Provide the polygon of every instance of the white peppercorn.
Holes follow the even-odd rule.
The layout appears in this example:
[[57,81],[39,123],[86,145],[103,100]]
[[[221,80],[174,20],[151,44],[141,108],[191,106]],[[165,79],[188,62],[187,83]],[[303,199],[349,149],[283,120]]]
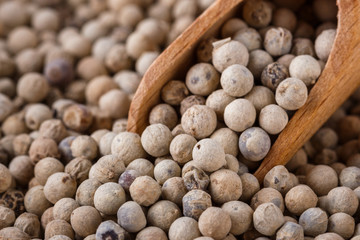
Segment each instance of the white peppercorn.
[[140,55],[140,56],[136,61],[135,68],[138,73],[143,76],[146,72],[147,70],[150,66],[155,60],[159,55],[159,52],[155,51],[148,51],[150,52],[145,52]]
[[298,216],[302,214],[307,209],[315,207],[317,204],[318,199],[316,195],[311,189],[311,188],[305,185],[299,185],[290,189],[287,193],[285,197],[285,204],[287,209],[292,213]]
[[[29,156],[25,155],[14,157],[11,161],[8,168],[12,176],[16,180],[19,185],[24,185],[26,186],[27,184],[31,179],[34,175],[34,166]],[[5,172],[4,174],[5,178],[7,175]],[[7,185],[5,182],[5,186]]]
[[58,172],[51,175],[46,182],[45,186],[44,187],[44,194],[47,199],[52,203],[54,204],[59,200],[62,198],[67,197],[72,197],[75,195],[76,191],[76,187],[77,185],[75,179],[74,179],[67,173]]
[[255,176],[249,173],[244,173],[240,175],[241,183],[242,181],[242,194],[240,198],[241,201],[245,202],[249,202],[254,195],[256,193],[260,190],[260,186],[259,182]]
[[78,185],[82,183],[84,180],[88,179],[89,172],[92,166],[92,165],[91,161],[83,157],[77,157],[70,161],[65,167],[65,173],[71,174],[70,175],[71,177],[75,179]]
[[302,80],[295,78],[288,78],[284,80],[277,86],[275,97],[277,103],[282,107],[287,110],[296,110],[303,106],[305,103],[307,99],[308,95],[308,91],[306,86]]
[[13,227],[7,227],[0,230],[0,237],[6,239],[18,239],[29,240],[31,239],[29,235],[25,233],[21,230],[19,228]]
[[222,147],[216,140],[210,139],[203,139],[196,144],[193,149],[192,156],[193,154],[194,163],[200,168],[205,171],[209,172],[213,172],[217,170],[226,164],[225,155],[224,149]]
[[161,229],[157,227],[151,226],[149,227],[147,227],[140,231],[136,236],[136,240],[150,240],[155,239],[162,240],[166,240],[168,239],[166,233]]
[[125,196],[125,192],[122,187],[117,183],[109,182],[104,184],[97,188],[94,195],[94,205],[97,210],[102,213],[108,215],[113,215],[117,213],[117,211],[122,204],[126,202]]
[[285,208],[284,201],[284,200],[280,192],[275,189],[271,188],[263,188],[255,194],[251,200],[251,207],[254,209],[256,209],[259,205],[270,202],[274,204],[283,212]]
[[206,106],[207,106],[214,110],[216,114],[218,120],[223,120],[224,111],[227,105],[234,100],[235,100],[235,98],[226,93],[222,88],[211,93],[206,100]]
[[124,239],[128,236],[126,236],[127,232],[121,227],[118,224],[111,220],[108,220],[103,222],[97,227],[96,234],[88,235],[84,240],[108,239],[110,238],[111,239],[115,238],[116,239]]
[[[15,28],[8,34],[7,43],[7,47],[10,51],[10,52],[14,54],[18,53],[22,50],[29,48],[34,48],[37,46],[38,42],[38,38],[34,30],[26,26],[20,26]],[[23,40],[26,39],[26,41]]]
[[239,199],[242,194],[242,183],[240,178],[236,172],[226,169],[221,169],[216,171],[210,175],[210,180],[209,191],[213,201],[219,204],[221,204]]
[[296,78],[300,79],[308,86],[314,84],[321,72],[321,68],[316,59],[309,55],[302,55],[295,57],[291,62],[289,68],[290,75],[292,78]]
[[284,129],[288,122],[288,116],[285,110],[280,107],[279,106],[274,104],[272,104],[265,106],[261,111],[259,117],[259,124],[261,128],[262,128],[270,134],[278,134]]
[[240,151],[245,158],[252,161],[258,161],[264,158],[267,154],[270,149],[271,143],[269,135],[263,130],[260,128],[256,127],[252,127],[247,129],[240,135],[239,140],[239,147]]
[[148,160],[147,159],[139,158],[133,161],[127,166],[126,170],[135,170],[140,176],[144,176],[146,175],[152,177],[154,177],[154,164]]
[[166,126],[170,129],[173,129],[176,125],[178,123],[178,119],[177,114],[175,110],[171,105],[167,104],[158,104],[150,111],[149,118],[149,123],[151,124],[155,124],[160,123]]
[[171,142],[169,151],[173,159],[180,164],[184,164],[192,159],[192,150],[195,145],[197,142],[195,138],[187,134],[180,134],[176,136],[175,136]]
[[87,159],[92,160],[97,157],[98,152],[98,148],[97,144],[93,138],[89,136],[84,135],[80,135],[73,140],[71,144],[71,150],[74,157],[84,157]]
[[276,235],[276,239],[282,240],[291,239],[297,240],[304,239],[304,231],[302,227],[299,224],[288,221],[277,231]]
[[320,59],[326,62],[330,54],[332,48],[333,42],[334,44],[336,34],[336,30],[334,29],[329,29],[321,32],[320,36],[319,34],[315,41],[315,50],[316,54],[319,58]]
[[328,224],[328,218],[326,212],[324,211],[320,208],[310,208],[308,209],[302,213],[299,219],[299,224],[303,227],[305,235],[314,237],[321,234],[326,232]]
[[154,171],[154,176],[158,183],[161,185],[167,180],[170,178],[175,177],[179,177],[181,173],[181,170],[179,166],[175,161],[171,160],[163,160],[155,166]]
[[81,237],[85,237],[92,234],[96,233],[96,228],[100,225],[101,221],[101,216],[99,212],[93,207],[89,206],[82,206],[78,208],[76,208],[73,212],[72,211],[70,223],[71,221],[71,227],[74,229],[75,233]]
[[162,186],[162,193],[161,195],[164,200],[168,200],[175,203],[179,206],[181,206],[183,197],[187,192],[187,190],[185,186],[184,181],[181,177],[174,177],[167,179]]
[[349,238],[353,235],[355,227],[355,220],[349,215],[345,213],[340,212],[334,214],[329,217],[328,226],[328,231],[336,233],[345,239]]
[[273,92],[268,88],[263,86],[254,86],[250,92],[244,97],[253,104],[256,110],[256,113],[259,114],[262,108],[263,108],[268,105],[276,103],[275,102],[275,96]]
[[239,201],[231,201],[224,203],[221,208],[230,215],[231,221],[231,226],[230,233],[234,234],[235,235],[240,235],[249,230],[252,225],[252,220],[253,212],[254,212],[250,206],[243,202]]
[[233,34],[233,39],[242,43],[246,46],[249,51],[250,51],[261,48],[262,42],[261,36],[260,35],[255,29],[246,27],[244,28],[242,28]]
[[172,105],[179,105],[184,98],[189,95],[189,91],[186,86],[184,82],[176,80],[171,80],[164,85],[161,91],[161,99],[166,103]]
[[80,104],[73,104],[65,109],[63,115],[62,114],[62,119],[66,127],[67,127],[72,130],[79,132],[83,132],[87,130],[93,122],[93,118],[92,114],[88,108],[84,105]]
[[0,206],[0,218],[1,220],[0,225],[0,229],[6,228],[7,227],[11,227],[14,223],[16,218],[15,215],[14,211],[4,206]]
[[281,211],[275,204],[271,203],[264,203],[260,205],[259,205],[254,212],[253,217],[254,226],[257,231],[264,235],[269,236],[274,235],[277,230],[284,223],[284,219],[283,215]]
[[13,226],[18,228],[29,235],[32,238],[40,237],[41,232],[40,225],[39,217],[34,214],[25,212],[26,213],[21,214],[16,220]]
[[170,225],[168,236],[169,234],[169,239],[174,240],[192,240],[197,237],[201,236],[200,230],[199,232],[198,222],[192,218],[188,217],[181,217],[177,219]]
[[76,201],[82,206],[86,205],[90,206],[94,206],[94,196],[95,192],[100,185],[101,187],[101,182],[95,179],[87,179],[80,184],[76,192]]
[[62,163],[58,160],[54,158],[50,157],[47,157],[42,159],[35,165],[34,172],[35,177],[37,180],[41,185],[45,185],[46,182],[48,178],[49,177],[53,174],[57,172],[62,172],[64,171],[64,167]]
[[120,132],[113,140],[111,146],[111,153],[116,156],[127,165],[132,161],[135,159],[140,158],[146,157],[146,153],[142,145],[140,136],[139,135],[135,133],[125,132]]
[[336,187],[334,188],[328,192],[327,199],[326,209],[328,213],[333,214],[340,212],[346,213],[350,215],[350,216],[354,215],[358,207],[359,203],[359,201],[354,191],[347,187]]
[[277,59],[277,62],[283,65],[288,68],[289,68],[290,64],[293,59],[294,57],[295,59],[295,55],[291,54],[286,54]]
[[141,136],[141,143],[145,151],[151,155],[155,157],[158,157],[163,156],[169,153],[169,147],[173,137],[172,136],[171,132],[168,127],[162,124],[152,124],[145,129]]
[[47,95],[49,91],[49,86],[46,80],[43,75],[36,73],[30,72],[32,73],[27,73],[22,76],[19,80],[17,87],[17,94],[24,99],[29,102],[39,102],[43,100]]
[[129,191],[132,199],[139,204],[143,206],[149,206],[153,204],[157,201],[161,194],[161,188],[159,184],[152,178],[148,176],[140,176],[139,178],[138,176],[130,186]]
[[205,236],[211,237],[215,239],[221,239],[225,238],[230,231],[232,224],[230,216],[227,212],[220,208],[216,207],[209,207],[201,214],[198,223],[200,232]]
[[273,62],[273,59],[270,54],[265,51],[260,49],[256,49],[256,50],[251,51],[249,55],[249,61],[247,67],[251,72],[253,75],[255,79],[259,79],[264,68],[268,65]]
[[252,88],[254,84],[254,78],[252,74],[247,68],[243,66],[238,64],[235,64],[228,67],[222,72],[220,80],[221,85],[225,92],[231,96],[236,97],[240,97],[246,95]]
[[243,99],[236,99],[226,106],[224,113],[224,120],[226,125],[231,129],[238,132],[241,132],[250,127],[254,124],[256,117],[256,111],[254,106],[249,100]]
[[[338,177],[336,173],[331,167],[324,165],[317,165],[308,173],[306,175],[306,183],[318,196],[322,196],[328,194],[329,191],[334,188],[338,186]],[[323,179],[327,179],[324,182]]]
[[126,51],[129,56],[134,59],[136,59],[140,57],[140,56],[143,52],[156,50],[156,44],[147,36],[141,32],[137,31],[135,31],[129,35],[126,41]]
[[89,178],[91,179],[95,179],[101,182],[101,183],[112,182],[116,182],[121,174],[122,173],[124,172],[125,168],[124,162],[116,156],[114,155],[106,155],[102,157],[91,167],[91,168],[89,172]]
[[293,46],[291,52],[293,54],[297,56],[302,55],[309,55],[313,57],[315,57],[315,51],[313,42],[310,39],[306,38],[295,38],[293,41]]
[[221,40],[213,43],[214,49],[213,48],[212,58],[212,62],[214,66],[219,72],[223,72],[226,68],[234,64],[238,64],[246,66],[248,64],[249,58],[249,54],[247,49],[243,44],[238,41],[231,40],[229,39],[224,39],[226,40]]
[[343,186],[348,187],[352,189],[354,189],[360,186],[360,170],[358,167],[352,166],[354,167],[348,167],[343,169],[340,174],[339,177],[340,185]]
[[276,28],[275,27],[268,30],[267,30],[265,35],[264,42],[264,47],[267,52],[274,57],[283,55],[289,53],[291,49],[292,43],[292,35],[290,31],[284,28],[280,27]]
[[170,201],[166,200],[161,200],[152,205],[149,209],[147,215],[147,221],[149,225],[155,226],[160,228],[166,232],[168,232],[171,225],[177,218],[181,217],[181,211],[179,207],[174,203]]
[[39,185],[31,188],[28,190],[24,198],[24,204],[27,212],[36,214],[36,215],[40,217],[46,209],[48,209],[52,205],[47,199],[45,196],[44,191],[44,187]]

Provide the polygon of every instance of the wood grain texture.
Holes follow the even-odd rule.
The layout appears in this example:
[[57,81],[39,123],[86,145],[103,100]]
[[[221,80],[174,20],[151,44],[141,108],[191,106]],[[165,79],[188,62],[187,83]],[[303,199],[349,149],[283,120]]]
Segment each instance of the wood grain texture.
[[148,124],[148,116],[151,109],[154,106],[160,101],[160,90],[167,82],[175,77],[181,70],[185,71],[187,66],[191,62],[190,59],[196,47],[200,40],[215,33],[226,19],[233,15],[239,5],[243,0],[218,0],[212,5],[206,11],[195,20],[193,24],[182,33],[153,63],[145,74],[136,92],[131,104],[128,119],[128,125],[127,130],[141,134]]
[[284,130],[279,136],[266,157],[256,172],[255,175],[261,183],[264,177],[269,170],[276,165],[285,165],[292,157],[311,137],[341,105],[360,85],[360,75],[358,75],[360,68],[360,1],[356,0],[337,0],[339,10],[338,15],[338,26],[337,33],[333,47],[327,63],[318,81],[312,89],[305,105],[295,113]]

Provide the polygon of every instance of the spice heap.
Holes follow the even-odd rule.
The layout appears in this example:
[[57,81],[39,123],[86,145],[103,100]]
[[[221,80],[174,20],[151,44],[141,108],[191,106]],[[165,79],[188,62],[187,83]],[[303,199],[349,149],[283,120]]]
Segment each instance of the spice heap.
[[188,70],[185,81],[175,80],[168,82],[161,91],[163,103],[154,107],[149,116],[150,124],[141,135],[126,132],[126,118],[131,99],[145,71],[163,48],[178,36],[213,0],[90,0],[68,0],[66,4],[58,0],[12,0],[0,2],[0,117],[1,129],[0,152],[0,239],[46,239],[57,240],[80,239],[135,239],[140,240],[227,239],[261,240],[272,239],[360,239],[359,205],[360,193],[360,89],[356,92],[296,154],[287,165],[274,167],[261,183],[252,175],[293,112],[305,103],[308,91],[318,78],[330,52],[336,32],[336,6],[334,0],[296,1],[248,1],[240,9],[241,18],[232,18],[222,26],[220,40],[213,38],[202,41],[197,50],[198,63]]

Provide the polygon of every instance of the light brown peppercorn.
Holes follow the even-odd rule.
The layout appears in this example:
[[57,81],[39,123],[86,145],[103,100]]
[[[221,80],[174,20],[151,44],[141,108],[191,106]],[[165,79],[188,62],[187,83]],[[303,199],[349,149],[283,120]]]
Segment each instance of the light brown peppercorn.
[[326,212],[324,211],[320,208],[310,208],[308,209],[302,213],[299,219],[299,224],[303,227],[305,235],[312,236],[314,237],[321,234],[326,232],[328,224],[328,218]]
[[274,234],[280,226],[284,223],[284,219],[283,215],[281,211],[275,204],[271,203],[264,203],[260,205],[259,205],[254,212],[253,219],[255,229],[261,233],[267,236],[270,236]]
[[36,214],[36,215],[40,217],[46,209],[48,209],[52,205],[46,198],[44,192],[44,187],[42,186],[35,186],[28,190],[25,196],[24,201],[25,207],[27,212]]
[[211,62],[212,58],[212,53],[213,47],[212,43],[216,41],[217,41],[217,39],[213,37],[209,38],[207,38],[201,41],[198,45],[196,49],[196,53],[197,61],[200,62],[208,63]]
[[[15,28],[9,33],[7,40],[7,46],[11,53],[15,54],[27,48],[34,48],[37,46],[38,42],[38,38],[34,30],[28,27],[24,26],[20,26]],[[26,41],[23,40],[26,39]]]
[[[324,165],[316,165],[310,172],[306,174],[306,183],[318,196],[322,196],[328,194],[329,191],[334,188],[338,186],[338,177],[336,173],[331,167]],[[328,181],[323,181],[325,179]]]
[[145,74],[147,70],[150,66],[155,60],[159,55],[159,52],[157,51],[148,51],[143,53],[142,53],[138,59],[136,61],[135,65],[135,69],[139,74],[143,76]]
[[77,66],[76,71],[79,76],[83,79],[87,81],[89,81],[94,78],[98,76],[105,75],[107,74],[107,71],[103,63],[98,59],[94,57],[86,57],[82,59],[81,59]]
[[117,85],[111,77],[104,75],[100,76],[98,76],[92,79],[91,80],[88,84],[85,90],[85,96],[88,103],[93,104],[97,104],[102,95],[103,95],[107,92],[113,89],[117,89],[118,87]]
[[293,54],[297,56],[302,55],[309,55],[313,57],[315,57],[315,51],[313,42],[310,39],[306,38],[295,38],[293,41],[293,46],[291,52]]
[[221,128],[217,130],[210,136],[210,139],[216,140],[224,149],[225,154],[230,154],[236,157],[239,151],[238,148],[238,140],[239,138],[235,132],[228,128]]
[[76,191],[77,183],[76,185],[76,180],[71,177],[70,174],[66,173],[59,172],[51,175],[46,182],[46,183],[44,187],[44,194],[46,198],[47,199],[52,203],[54,204],[59,200],[65,197],[72,197],[75,195]]
[[146,225],[147,224],[146,217],[140,205],[133,201],[129,201],[125,203],[118,209],[117,213],[118,223],[118,224],[127,231],[130,232],[138,232],[143,229]]
[[169,154],[169,147],[173,137],[168,127],[164,125],[159,123],[160,124],[153,124],[147,127],[144,131],[141,136],[141,143],[145,151],[151,155],[155,157],[160,157]]
[[264,68],[268,65],[273,62],[273,59],[270,54],[263,50],[257,49],[252,51],[251,51],[249,55],[249,61],[247,67],[251,72],[253,75],[255,79],[259,79]]
[[7,227],[0,230],[0,237],[4,239],[16,239],[29,240],[31,239],[29,235],[25,233],[18,228],[14,227]]
[[208,97],[206,101],[206,106],[207,106],[214,110],[216,114],[218,120],[223,120],[224,111],[227,105],[234,100],[235,100],[235,98],[226,93],[222,88],[211,93]]
[[269,187],[273,188],[277,190],[284,195],[293,187],[293,183],[289,173],[287,169],[283,166],[279,165],[274,167],[265,175],[263,185],[264,183],[264,187]]
[[26,213],[21,214],[16,220],[13,226],[18,228],[29,235],[32,238],[40,237],[41,233],[39,217],[34,214],[24,212]]
[[311,188],[305,185],[299,185],[294,187],[289,190],[285,197],[285,204],[287,209],[292,213],[298,216],[302,214],[304,211],[308,209],[316,206],[318,199],[316,195],[311,189]]
[[226,68],[234,64],[238,64],[246,66],[248,64],[249,58],[249,54],[247,48],[241,43],[240,42],[228,39],[224,39],[226,40],[221,40],[213,43],[214,49],[213,48],[212,58],[212,62],[214,66],[219,72],[223,72]]
[[274,204],[283,212],[285,208],[284,201],[284,200],[280,192],[272,188],[263,188],[254,195],[251,200],[251,206],[254,210],[261,204],[270,202]]
[[131,197],[134,201],[143,206],[149,206],[156,202],[160,196],[161,194],[161,188],[159,184],[152,178],[148,176],[141,176],[136,178],[132,184],[131,184],[129,189]]
[[52,112],[49,108],[49,107],[43,104],[33,104],[26,109],[25,117],[25,121],[26,125],[29,129],[35,130],[39,129],[40,126],[42,122],[48,119],[51,119],[52,117]]
[[0,122],[7,118],[11,113],[13,110],[14,106],[12,102],[9,97],[1,93],[0,94],[0,101],[1,105]]
[[267,31],[266,32],[264,40],[264,47],[267,52],[274,57],[276,56],[280,56],[286,54],[290,52],[292,44],[292,35],[290,31],[284,28],[280,27],[276,28],[271,28]]
[[164,86],[161,91],[161,99],[166,103],[172,105],[179,105],[184,98],[189,95],[189,91],[186,86],[184,82],[176,80],[172,80],[167,83]]
[[63,235],[67,236],[72,239],[74,239],[74,232],[70,224],[67,222],[63,220],[54,220],[50,222],[46,225],[45,233],[44,236],[46,240],[48,240],[52,237],[58,235]]
[[254,86],[250,92],[244,97],[253,104],[256,110],[256,113],[259,114],[262,108],[263,108],[268,105],[273,104],[275,104],[275,96],[273,92],[269,89],[267,87],[261,86]]
[[93,120],[93,118],[92,114],[89,109],[85,106],[80,104],[73,104],[65,109],[62,119],[65,125],[72,130],[80,132],[83,132],[89,128]]
[[58,14],[55,10],[48,8],[42,8],[38,10],[32,15],[31,23],[32,21],[32,25],[36,30],[41,31],[57,31],[60,24],[60,20]]
[[40,126],[39,131],[41,137],[50,138],[54,140],[58,143],[66,137],[68,136],[67,130],[66,129],[64,125],[61,121],[62,120],[54,119],[50,119],[42,122]]
[[182,115],[190,108],[195,105],[205,105],[206,100],[205,99],[204,97],[196,95],[191,95],[185,98],[181,101],[180,110],[180,114]]
[[43,100],[47,95],[49,92],[49,86],[46,80],[43,75],[37,73],[31,72],[33,73],[28,73],[22,76],[19,80],[17,87],[17,94],[24,99],[29,102],[39,102]]
[[71,174],[69,175],[76,180],[78,186],[80,184],[85,180],[88,179],[89,172],[92,165],[91,161],[83,157],[77,157],[70,161],[65,167],[65,173]]
[[161,185],[167,180],[173,177],[180,177],[181,173],[181,169],[177,163],[175,161],[166,159],[157,164],[156,165],[154,168],[154,177],[160,185]]
[[137,73],[133,71],[127,70],[123,70],[114,75],[114,80],[121,89],[129,94],[134,94],[139,85],[141,80],[141,76]]
[[169,235],[169,239],[176,240],[191,240],[197,237],[201,237],[201,234],[198,227],[198,222],[195,220],[191,218],[187,217],[180,217],[173,222],[170,227],[168,235]]
[[225,22],[221,28],[221,37],[224,38],[231,37],[235,34],[234,33],[243,28],[247,27],[247,24],[242,19],[238,18],[230,18]]
[[28,132],[28,130],[26,126],[24,116],[24,112],[18,112],[8,116],[2,124],[2,131],[6,136],[13,135],[17,135]]
[[53,215],[54,219],[59,220],[64,220],[68,222],[70,222],[71,212],[80,206],[74,199],[70,198],[63,198],[56,202],[56,203],[54,206],[53,211]]
[[296,110],[303,106],[305,103],[307,99],[308,95],[308,91],[306,86],[302,80],[295,78],[287,78],[280,83],[276,90],[275,98],[278,105],[282,107],[287,110]]
[[190,68],[186,75],[186,85],[189,90],[192,94],[194,94],[202,96],[206,96],[208,95],[216,89],[219,83],[220,77],[218,73],[214,67],[211,64],[207,63],[200,63],[196,64]]
[[340,185],[343,186],[348,187],[352,189],[354,189],[360,186],[360,169],[357,167],[348,167],[344,169],[343,169],[340,174],[339,177]]
[[126,117],[130,106],[130,100],[128,94],[121,90],[117,89],[113,89],[105,93],[100,97],[99,102],[99,106],[101,110],[106,112],[107,113],[113,118],[115,119],[122,118]]
[[205,236],[211,237],[215,239],[221,239],[225,238],[230,231],[232,225],[230,215],[222,209],[217,207],[209,207],[201,214],[198,223],[200,232]]
[[320,150],[326,148],[331,148],[331,149],[335,148],[338,142],[338,136],[336,132],[331,128],[326,127],[322,127],[324,128],[319,129],[312,138],[311,141],[312,145],[318,150]]
[[340,212],[346,213],[350,215],[350,216],[354,215],[358,207],[359,203],[359,201],[354,191],[347,187],[336,187],[334,188],[328,192],[327,199],[326,209],[328,213],[332,214]]
[[34,175],[34,167],[33,163],[29,157],[25,155],[21,155],[14,158],[12,160],[9,165],[9,170],[11,174],[20,185],[24,185],[26,186],[27,184],[31,179]]
[[54,220],[53,213],[53,207],[50,207],[44,211],[40,218],[41,225],[42,229],[46,229],[47,224],[52,221]]
[[209,172],[213,172],[219,169],[226,164],[224,148],[215,140],[206,138],[200,141],[194,146],[192,154],[194,161],[195,164],[200,168],[205,171]]
[[98,153],[98,149],[97,144],[94,139],[89,136],[84,135],[80,135],[73,140],[71,144],[71,148],[72,154],[75,157],[84,157],[90,160],[91,160],[95,159]]
[[75,232],[77,234],[82,237],[85,237],[92,234],[96,232],[97,227],[100,225],[101,221],[101,216],[99,212],[93,207],[89,206],[81,206],[73,211],[71,215],[71,225]]
[[244,203],[240,201],[231,201],[224,203],[221,208],[230,215],[231,221],[231,226],[230,233],[237,235],[243,234],[245,232],[249,230],[252,225],[252,221],[253,211],[251,207],[245,203]]
[[136,236],[136,240],[150,240],[155,239],[162,240],[166,240],[168,239],[166,233],[161,229],[157,227],[151,226],[149,226],[140,231]]
[[182,200],[183,196],[187,193],[187,190],[185,186],[183,178],[179,177],[174,177],[167,179],[162,186],[162,193],[161,195],[164,200],[168,200],[175,203],[179,206],[183,205],[182,204]]
[[152,108],[150,112],[149,117],[149,123],[152,124],[160,123],[166,126],[170,129],[173,129],[176,125],[178,123],[178,119],[177,114],[174,108],[168,104],[159,104]]
[[0,229],[6,228],[7,227],[11,227],[14,223],[16,218],[15,215],[14,211],[4,206],[0,205]]
[[34,172],[35,177],[39,183],[39,184],[44,185],[45,185],[46,182],[49,176],[50,176],[54,173],[58,172],[62,172],[64,171],[64,167],[62,163],[58,160],[54,158],[50,157],[47,157],[42,159],[35,165]]
[[154,176],[154,164],[148,160],[147,159],[139,158],[133,161],[127,166],[126,170],[133,170],[137,171],[140,176],[145,176],[145,175],[149,176],[153,178]]
[[240,178],[236,172],[226,169],[220,169],[210,175],[210,181],[209,190],[213,201],[219,204],[222,204],[230,201],[234,201],[240,198],[242,194],[242,183]]
[[113,132],[117,134],[119,134],[121,132],[125,132],[127,128],[127,118],[124,118],[116,120],[113,122],[112,131]]
[[33,49],[24,49],[16,55],[15,60],[15,62],[17,67],[18,73],[23,74],[33,72],[39,72],[41,69],[43,65],[43,58],[39,52],[37,50]]
[[35,163],[46,157],[50,157],[59,158],[60,156],[56,142],[52,139],[39,137],[40,138],[35,139],[32,143],[29,150],[29,155],[34,164]]
[[180,164],[184,164],[192,159],[192,150],[195,145],[197,142],[195,138],[187,134],[180,134],[176,136],[175,136],[172,141],[171,141],[169,150],[171,155],[174,160]]
[[224,113],[224,120],[226,125],[231,129],[238,132],[241,132],[250,127],[254,124],[256,116],[256,112],[255,108],[252,103],[248,100],[244,99],[236,99],[226,106]]
[[137,31],[135,31],[129,35],[126,41],[126,46],[125,44],[127,54],[132,58],[135,59],[139,58],[140,56],[143,52],[156,50],[156,44],[147,36],[141,32]]
[[278,134],[284,129],[288,122],[288,116],[285,110],[275,104],[271,104],[266,106],[261,110],[259,117],[259,124],[261,128],[262,128],[270,134]]
[[111,144],[113,140],[117,134],[113,132],[109,132],[109,131],[103,135],[97,143],[99,147],[99,151],[101,155],[107,155],[111,154]]
[[162,200],[157,202],[149,208],[147,216],[147,221],[149,225],[155,226],[160,228],[166,232],[168,232],[169,229],[171,225],[175,220],[181,216],[181,212],[178,206],[174,203],[170,201],[166,200]]
[[117,72],[121,70],[128,69],[131,67],[132,63],[130,57],[127,52],[126,48],[124,44],[117,44],[113,46],[112,46],[110,50],[108,52],[105,57],[105,64],[108,69],[112,72]]
[[240,198],[241,201],[245,202],[249,202],[254,195],[256,193],[260,190],[260,186],[259,182],[255,176],[249,173],[244,173],[241,175],[240,176],[242,184],[242,190],[243,188],[242,194]]
[[273,14],[272,21],[273,25],[277,27],[282,27],[287,29],[292,32],[294,32],[297,25],[297,19],[295,14],[294,13],[294,12],[289,9],[285,8],[279,8],[275,10]]
[[349,238],[353,235],[355,227],[355,220],[349,215],[345,213],[340,212],[334,214],[329,217],[328,228],[328,232],[333,232],[338,234],[345,239]]
[[122,173],[124,172],[125,168],[124,162],[116,156],[112,155],[106,155],[102,157],[91,167],[89,174],[89,178],[91,179],[95,179],[101,182],[101,183],[112,182],[116,182],[121,174]]
[[113,215],[117,213],[117,211],[122,204],[126,202],[125,196],[125,192],[121,186],[120,184],[111,182],[109,182],[104,184],[97,188],[94,195],[94,205],[97,210],[102,213],[108,215]]
[[139,135],[135,133],[125,132],[120,132],[113,140],[111,146],[111,153],[117,157],[118,159],[122,161],[127,165],[135,159],[139,158],[143,158],[146,157],[146,153],[142,145],[141,139]]
[[326,232],[328,233],[321,234],[315,237],[314,240],[344,240],[341,236],[336,233],[330,232]]
[[299,224],[287,221],[277,232],[276,235],[276,239],[283,240],[291,239],[298,240],[304,239],[304,231],[300,225]]
[[69,36],[69,38],[64,41],[63,45],[63,49],[68,53],[77,58],[82,58],[90,54],[91,50],[91,44],[90,40],[79,34],[74,34],[76,35]]
[[77,189],[76,194],[76,201],[82,206],[86,205],[89,206],[94,206],[94,196],[95,192],[100,185],[101,187],[101,182],[95,179],[86,179],[85,181],[81,183]]
[[248,2],[244,5],[243,12],[243,17],[247,24],[256,28],[260,28],[265,27],[271,22],[272,15],[272,11],[271,7],[269,3],[265,1],[259,0],[260,1]]
[[291,54],[286,54],[277,59],[277,62],[283,65],[288,68],[289,68],[291,62],[295,57],[295,55]]
[[278,62],[273,62],[275,63],[271,63],[264,68],[261,75],[261,81],[263,85],[271,89],[271,90],[275,91],[276,89],[283,80],[289,77],[289,71],[287,67],[283,65]]

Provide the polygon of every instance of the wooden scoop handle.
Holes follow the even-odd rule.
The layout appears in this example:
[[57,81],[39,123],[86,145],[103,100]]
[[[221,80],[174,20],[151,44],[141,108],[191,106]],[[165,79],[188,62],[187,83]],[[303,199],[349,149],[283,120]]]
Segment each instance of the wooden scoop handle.
[[243,0],[218,0],[192,23],[192,25],[183,32],[153,63],[145,74],[136,92],[131,104],[128,119],[128,125],[127,130],[141,134],[148,124],[148,116],[151,108],[159,102],[160,98],[160,92],[165,83],[170,80],[180,72],[186,69],[185,66],[189,65],[192,54],[198,42],[214,33],[229,16],[231,16]]
[[337,3],[339,9],[338,16],[338,26],[336,38],[330,55],[327,63],[318,81],[312,89],[305,105],[295,113],[284,130],[279,136],[266,157],[254,175],[262,182],[267,172],[276,165],[285,165],[292,157],[311,137],[360,85],[360,1],[356,0],[338,0]]

